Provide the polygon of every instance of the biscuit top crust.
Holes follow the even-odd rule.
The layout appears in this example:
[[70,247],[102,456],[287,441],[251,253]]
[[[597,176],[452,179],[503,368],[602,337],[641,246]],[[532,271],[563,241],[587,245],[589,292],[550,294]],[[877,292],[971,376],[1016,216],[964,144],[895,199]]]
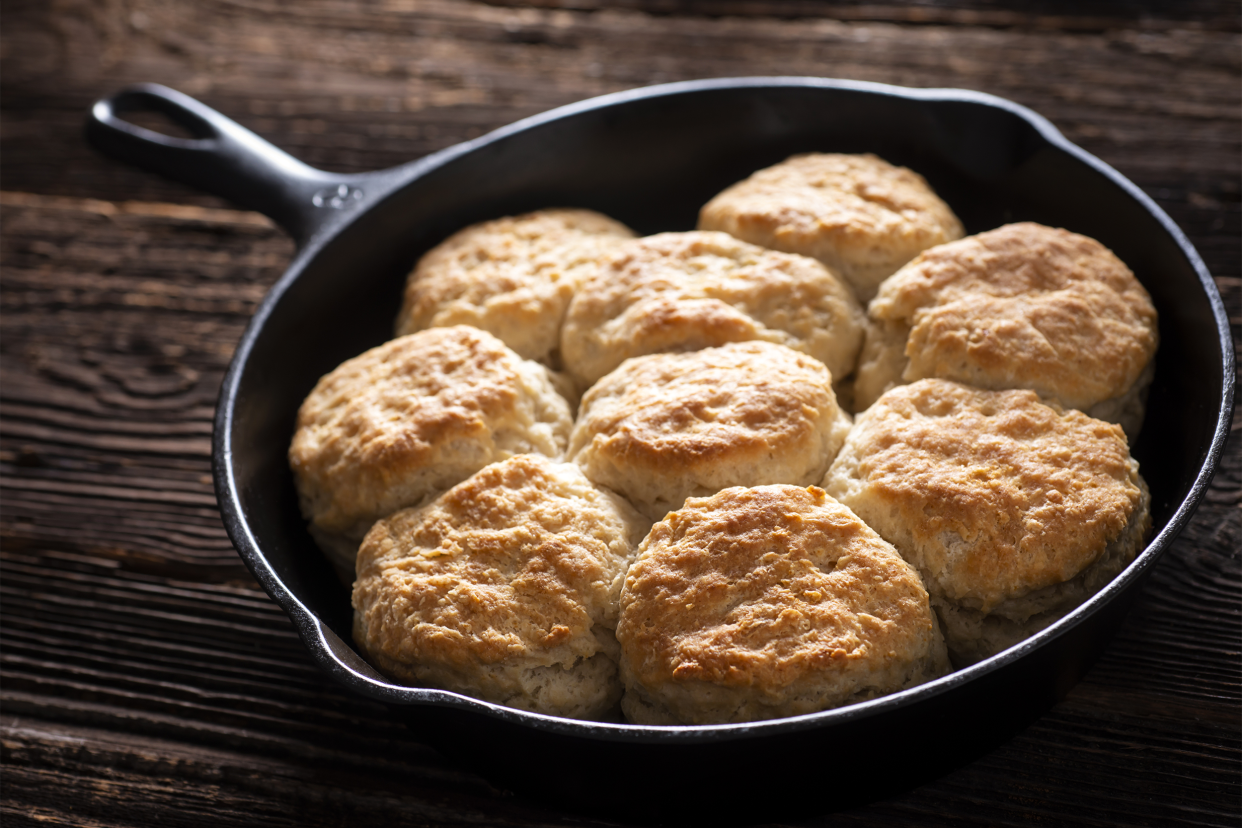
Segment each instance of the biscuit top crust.
[[928,250],[886,281],[868,308],[874,319],[900,322],[911,328],[906,348],[909,363],[903,378],[942,377],[985,388],[1028,388],[1073,408],[1085,408],[1122,394],[1137,380],[1157,349],[1157,314],[1150,297],[1127,266],[1099,242],[1081,235],[1032,223],[1017,223]]
[[827,432],[841,415],[826,366],[816,360],[785,347],[764,342],[742,342],[685,354],[659,354],[631,359],[591,388],[583,399],[567,455],[572,459],[588,448],[597,463],[606,458],[639,474],[678,475],[696,467],[712,467],[723,463],[758,464],[757,474],[762,474],[762,464],[777,455],[782,467],[788,464],[788,453],[812,463],[821,454],[819,431]]
[[619,498],[590,484],[576,467],[533,455],[520,455],[489,466],[428,504],[399,512],[374,524],[359,550],[353,600],[368,651],[397,663],[427,661],[458,668],[526,659],[556,663],[594,655],[601,645],[592,627],[615,628],[618,598],[625,572],[647,525]]
[[289,455],[306,512],[324,532],[350,531],[361,513],[375,519],[410,502],[391,502],[405,481],[438,461],[475,464],[475,468],[518,451],[535,451],[560,457],[572,423],[568,404],[554,393],[544,367],[521,359],[492,335],[468,326],[432,329],[392,340],[346,362],[322,378],[301,406]]
[[584,389],[631,357],[658,352],[687,351],[747,340],[762,340],[786,345],[821,360],[839,379],[852,371],[861,344],[865,314],[845,284],[819,262],[809,258],[763,249],[718,232],[661,233],[621,244],[572,300],[560,341],[566,368]]
[[1120,426],[1045,404],[1031,391],[985,391],[942,380],[924,380],[890,390],[860,416],[825,479],[825,488],[862,517],[920,570],[931,592],[987,613],[1001,601],[1071,579],[1092,563],[1125,528],[1140,499],[1137,472]]
[[699,228],[721,230],[748,241],[780,250],[811,256],[841,271],[864,302],[872,296],[879,281],[926,248],[962,237],[962,223],[917,172],[897,167],[872,154],[809,154],[796,155],[781,163],[759,171],[720,193],[700,210]]
[[916,572],[890,546],[852,512],[817,488],[774,485],[751,488],[730,488],[708,498],[695,498],[653,526],[625,580],[617,637],[636,677],[644,686],[699,681],[738,687],[784,688],[812,673],[830,672],[858,676],[860,686],[871,671],[897,660],[914,661],[930,652],[933,633],[928,597]]
[[463,324],[475,325],[496,335],[521,356],[546,362],[553,361],[565,310],[583,278],[594,271],[597,259],[622,239],[633,238],[633,232],[619,222],[595,212],[582,209],[550,209],[479,223],[456,233],[424,255],[408,279],[402,308],[396,323],[397,336],[429,328]]

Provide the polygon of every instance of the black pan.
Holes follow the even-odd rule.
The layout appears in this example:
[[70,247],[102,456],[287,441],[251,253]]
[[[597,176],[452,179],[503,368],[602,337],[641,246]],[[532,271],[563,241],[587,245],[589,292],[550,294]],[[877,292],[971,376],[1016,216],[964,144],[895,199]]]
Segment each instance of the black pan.
[[[291,620],[318,663],[352,690],[384,703],[419,736],[500,784],[565,805],[647,818],[780,817],[799,810],[829,811],[894,793],[943,773],[1000,743],[1038,717],[1077,682],[1110,640],[1147,577],[1206,491],[1228,433],[1234,378],[1230,333],[1221,299],[1199,256],[1173,221],[1131,182],[1067,140],[1043,118],[1009,101],[962,90],[924,90],[811,78],[748,78],[677,83],[610,95],[551,111],[388,171],[342,176],[309,168],[200,103],[160,86],[136,86],[95,104],[87,125],[89,140],[108,154],[217,193],[272,217],[296,239],[299,253],[258,309],[237,349],[220,394],[214,433],[214,480],[225,525],[246,564]],[[1132,267],[1158,307],[1162,340],[1145,428],[1134,449],[1153,494],[1154,537],[1135,562],[1106,589],[1064,619],[1013,649],[924,686],[842,709],[757,724],[666,728],[579,722],[521,712],[447,692],[395,686],[364,662],[350,645],[350,597],[305,531],[285,457],[297,407],[318,378],[344,360],[389,338],[405,275],[419,254],[468,223],[548,206],[579,206],[602,211],[643,233],[694,228],[698,207],[727,185],[800,151],[872,152],[922,173],[974,233],[1022,219],[1063,227],[1100,239]],[[139,128],[119,117],[129,108],[160,110],[197,137],[178,140]]]

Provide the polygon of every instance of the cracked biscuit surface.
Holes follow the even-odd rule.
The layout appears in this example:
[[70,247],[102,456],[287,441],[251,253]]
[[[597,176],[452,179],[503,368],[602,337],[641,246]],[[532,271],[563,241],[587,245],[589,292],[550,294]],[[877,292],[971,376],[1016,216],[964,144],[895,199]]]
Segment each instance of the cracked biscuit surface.
[[651,528],[625,580],[617,636],[622,649],[621,672],[627,691],[622,703],[628,721],[645,724],[704,724],[763,720],[804,714],[880,696],[929,681],[949,671],[944,645],[919,577],[900,555],[852,512],[817,488],[776,485],[727,489],[709,498],[694,498]]
[[597,270],[597,260],[620,241],[634,236],[627,227],[599,213],[582,209],[549,209],[483,222],[461,230],[425,254],[408,277],[403,305],[396,322],[397,336],[433,327],[469,324],[492,333],[520,355],[559,369],[559,337],[565,311],[584,278]]
[[1151,379],[1158,339],[1156,311],[1148,294],[1125,264],[1099,242],[1081,235],[1032,223],[1015,223],[927,251],[886,281],[868,308],[869,328],[855,386],[855,410],[862,410],[892,385],[932,376],[990,389],[1021,388],[1035,390],[1042,397],[1122,425],[1132,440],[1141,426],[1146,389]]
[[432,329],[392,340],[346,362],[322,378],[302,404],[288,455],[303,512],[311,533],[347,583],[352,581],[357,546],[374,521],[456,484],[489,463],[522,453],[537,453],[560,459],[573,424],[568,402],[556,392],[549,370],[539,364],[519,357],[493,336],[469,326]]
[[622,694],[616,670],[617,602],[626,570],[649,524],[620,498],[591,484],[575,466],[534,455],[522,455],[489,466],[427,504],[401,511],[375,524],[359,549],[357,579],[353,590],[354,638],[374,666],[402,683],[450,690],[523,710],[575,718],[607,718]]
[[682,354],[657,354],[632,359],[594,385],[583,398],[567,454],[593,481],[619,492],[653,521],[680,507],[687,497],[707,495],[731,486],[782,483],[805,485],[819,482],[846,436],[851,420],[838,406],[828,369],[819,361],[786,347],[765,342],[743,342]]
[[839,380],[853,370],[862,342],[865,314],[847,286],[814,259],[763,249],[720,232],[663,233],[623,243],[603,262],[598,273],[585,283],[570,305],[560,339],[565,368],[583,390],[630,358],[651,353],[691,351],[733,342],[757,340],[783,344],[821,360]]
[[811,256],[840,273],[863,303],[870,300],[881,281],[926,248],[962,237],[962,223],[919,174],[869,154],[810,153],[794,156],[781,163],[759,171],[717,195],[700,210],[699,229],[721,231],[763,247]]
[[823,487],[891,542],[920,573],[939,614],[951,655],[959,667],[997,653],[1051,624],[1090,597],[1134,559],[1150,528],[1150,496],[1120,427],[1059,406],[1045,404],[1031,391],[985,391],[942,380],[922,380],[892,389],[860,416],[825,478]]

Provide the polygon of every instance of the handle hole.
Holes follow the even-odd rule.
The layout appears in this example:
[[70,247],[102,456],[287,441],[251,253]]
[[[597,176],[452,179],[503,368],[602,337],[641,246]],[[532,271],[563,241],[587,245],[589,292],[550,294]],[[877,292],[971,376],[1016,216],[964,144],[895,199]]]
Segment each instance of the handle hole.
[[199,116],[164,98],[150,93],[140,91],[118,96],[113,103],[113,114],[130,124],[172,138],[190,140],[215,138],[215,132],[210,125]]
[[196,134],[187,127],[162,113],[147,109],[135,108],[118,109],[116,114],[128,123],[170,137],[191,140],[204,137]]

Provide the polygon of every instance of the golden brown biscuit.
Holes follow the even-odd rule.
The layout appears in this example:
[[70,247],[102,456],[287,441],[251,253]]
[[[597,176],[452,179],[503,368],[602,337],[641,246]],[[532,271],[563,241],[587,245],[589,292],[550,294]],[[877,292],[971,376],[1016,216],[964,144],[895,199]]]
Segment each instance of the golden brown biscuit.
[[823,487],[891,542],[919,571],[938,612],[951,655],[959,666],[985,658],[1033,634],[1078,606],[1124,568],[1138,552],[1150,527],[1149,496],[1120,427],[1042,402],[1032,391],[984,391],[944,380],[923,380],[891,390],[860,416],[826,477]]
[[840,273],[863,303],[871,299],[881,281],[924,249],[962,237],[964,231],[958,218],[918,174],[869,154],[858,155],[813,153],[794,156],[779,164],[759,171],[715,196],[700,212],[699,229],[723,231],[763,247],[811,256]]
[[870,331],[855,385],[857,411],[871,404],[888,386],[927,377],[941,377],[988,389],[1023,388],[1034,390],[1043,398],[1122,425],[1133,438],[1140,426],[1157,343],[1156,312],[1149,296],[1130,271],[1111,251],[1088,237],[1032,223],[1012,224],[927,251],[886,281],[869,307]]
[[573,424],[569,405],[555,390],[546,367],[520,358],[493,336],[473,327],[435,328],[391,341],[348,361],[321,379],[300,408],[289,455],[303,515],[310,521],[310,532],[347,582],[352,580],[357,545],[375,520],[458,483],[487,464],[520,453],[538,453],[560,459]]
[[353,590],[354,638],[371,662],[390,677],[415,686],[436,687],[535,712],[577,718],[602,718],[614,708],[622,691],[616,674],[618,599],[625,573],[648,524],[617,496],[592,485],[576,467],[535,455],[521,455],[487,467],[426,505],[399,512],[374,524],[358,551],[358,577]]
[[820,481],[850,428],[850,419],[837,405],[829,371],[819,361],[784,346],[763,342],[744,342],[682,354],[657,354],[632,359],[594,385],[583,399],[567,456],[581,467],[589,478],[622,494],[644,514],[655,521],[689,497],[707,495],[731,486],[782,483],[805,485]]
[[627,692],[621,704],[629,721],[646,724],[702,724],[759,720],[804,714],[876,697],[928,681],[949,671],[944,645],[918,575],[891,547],[855,515],[816,487],[774,486],[727,489],[709,498],[692,499],[652,528],[626,578],[617,635],[622,650],[621,671]]
[[566,368],[583,390],[631,357],[659,352],[688,351],[740,341],[761,340],[787,345],[823,361],[839,380],[852,371],[861,345],[865,315],[849,289],[827,269],[812,259],[762,249],[720,233],[693,232],[660,234],[623,243],[582,288],[571,303],[562,332],[562,354]]
[[407,280],[404,303],[396,322],[397,336],[429,328],[468,324],[491,332],[521,356],[559,368],[559,331],[570,300],[585,276],[596,271],[596,260],[619,241],[635,235],[624,225],[598,213],[581,209],[550,209],[480,223],[459,231],[423,256]]

